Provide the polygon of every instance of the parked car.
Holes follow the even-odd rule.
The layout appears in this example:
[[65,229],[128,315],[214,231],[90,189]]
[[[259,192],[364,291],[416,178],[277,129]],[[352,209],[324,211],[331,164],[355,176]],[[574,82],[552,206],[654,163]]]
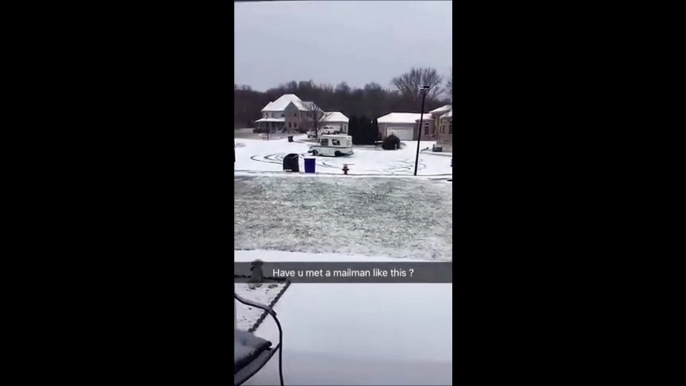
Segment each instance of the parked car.
[[334,156],[353,155],[352,142],[352,137],[348,135],[330,135],[324,134],[320,136],[317,145],[311,146],[308,152],[315,156],[319,155]]

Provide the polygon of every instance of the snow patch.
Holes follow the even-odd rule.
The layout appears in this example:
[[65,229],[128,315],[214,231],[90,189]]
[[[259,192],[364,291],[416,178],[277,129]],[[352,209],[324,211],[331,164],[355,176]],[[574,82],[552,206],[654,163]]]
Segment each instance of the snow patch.
[[[247,283],[235,283],[235,293],[246,299],[269,306],[284,288],[286,283],[263,283],[261,287],[250,289]],[[241,330],[248,331],[255,326],[261,316],[266,311],[253,307],[251,307],[236,301],[236,308],[237,328]]]

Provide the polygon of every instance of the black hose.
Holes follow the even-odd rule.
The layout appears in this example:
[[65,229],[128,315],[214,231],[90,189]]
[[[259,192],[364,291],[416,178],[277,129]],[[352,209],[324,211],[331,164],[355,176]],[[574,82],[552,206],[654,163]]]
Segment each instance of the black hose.
[[274,311],[270,312],[271,315],[274,319],[277,325],[277,327],[279,331],[279,356],[278,360],[279,370],[280,386],[284,386],[284,383],[282,369],[282,364],[283,342],[283,334],[282,329],[280,323],[276,317],[276,315]]

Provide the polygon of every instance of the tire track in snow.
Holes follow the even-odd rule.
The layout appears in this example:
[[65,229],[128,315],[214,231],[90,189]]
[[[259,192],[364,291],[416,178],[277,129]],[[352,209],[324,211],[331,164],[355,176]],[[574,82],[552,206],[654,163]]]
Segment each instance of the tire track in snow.
[[[386,168],[378,170],[374,170],[369,173],[350,173],[350,175],[369,176],[396,175],[412,175],[414,171],[414,160],[393,160]],[[254,155],[250,157],[252,161],[281,165],[285,156],[291,153],[275,153],[264,155]],[[333,165],[327,160],[322,160],[309,154],[299,153],[299,157],[304,158],[315,158],[317,167],[332,169],[341,170],[341,165]],[[427,166],[420,158],[417,170],[419,171],[426,170]],[[453,173],[438,173],[436,174],[422,174],[422,176],[451,176]],[[240,169],[234,169],[237,171],[254,172],[252,170]],[[336,173],[318,173],[316,174],[338,174]],[[354,163],[349,163],[349,165],[354,165]]]

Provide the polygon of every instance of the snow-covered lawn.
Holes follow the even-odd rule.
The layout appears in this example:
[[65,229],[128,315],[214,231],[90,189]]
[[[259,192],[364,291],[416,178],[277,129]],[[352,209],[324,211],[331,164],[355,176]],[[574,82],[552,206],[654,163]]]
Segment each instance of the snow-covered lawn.
[[[284,332],[283,349],[283,371],[286,385],[450,385],[452,377],[452,284],[303,284],[293,283],[274,307]],[[246,262],[258,259],[265,261],[394,261],[390,258],[332,254],[312,254],[272,251],[236,251],[235,261]],[[278,359],[276,355],[265,367],[245,384],[249,385],[278,385]],[[272,317],[267,317],[255,334],[278,344],[278,331]],[[238,304],[237,312],[240,317],[244,305]]]
[[[401,150],[387,151],[371,146],[355,146],[353,155],[342,157],[328,157],[316,156],[316,174],[343,174],[342,169],[344,164],[348,165],[350,175],[414,175],[414,170],[417,145],[417,141],[402,141],[406,144]],[[300,172],[304,174],[304,157],[313,157],[307,152],[312,141],[308,142],[305,135],[301,134],[295,136],[294,141],[290,143],[285,139],[264,140],[254,139],[236,139],[236,154],[235,171],[240,172],[283,172],[283,159],[286,154],[295,153],[300,155]],[[452,176],[452,170],[450,166],[451,153],[443,153],[420,152],[418,171],[418,175],[427,176]],[[420,149],[431,148],[435,141],[421,141]]]
[[268,176],[253,175],[234,177],[234,250],[274,250],[316,253],[354,253],[375,256],[447,261],[452,259],[452,184],[444,181],[434,181],[409,177],[402,178],[348,177],[315,176],[311,178],[300,178],[285,174]]

